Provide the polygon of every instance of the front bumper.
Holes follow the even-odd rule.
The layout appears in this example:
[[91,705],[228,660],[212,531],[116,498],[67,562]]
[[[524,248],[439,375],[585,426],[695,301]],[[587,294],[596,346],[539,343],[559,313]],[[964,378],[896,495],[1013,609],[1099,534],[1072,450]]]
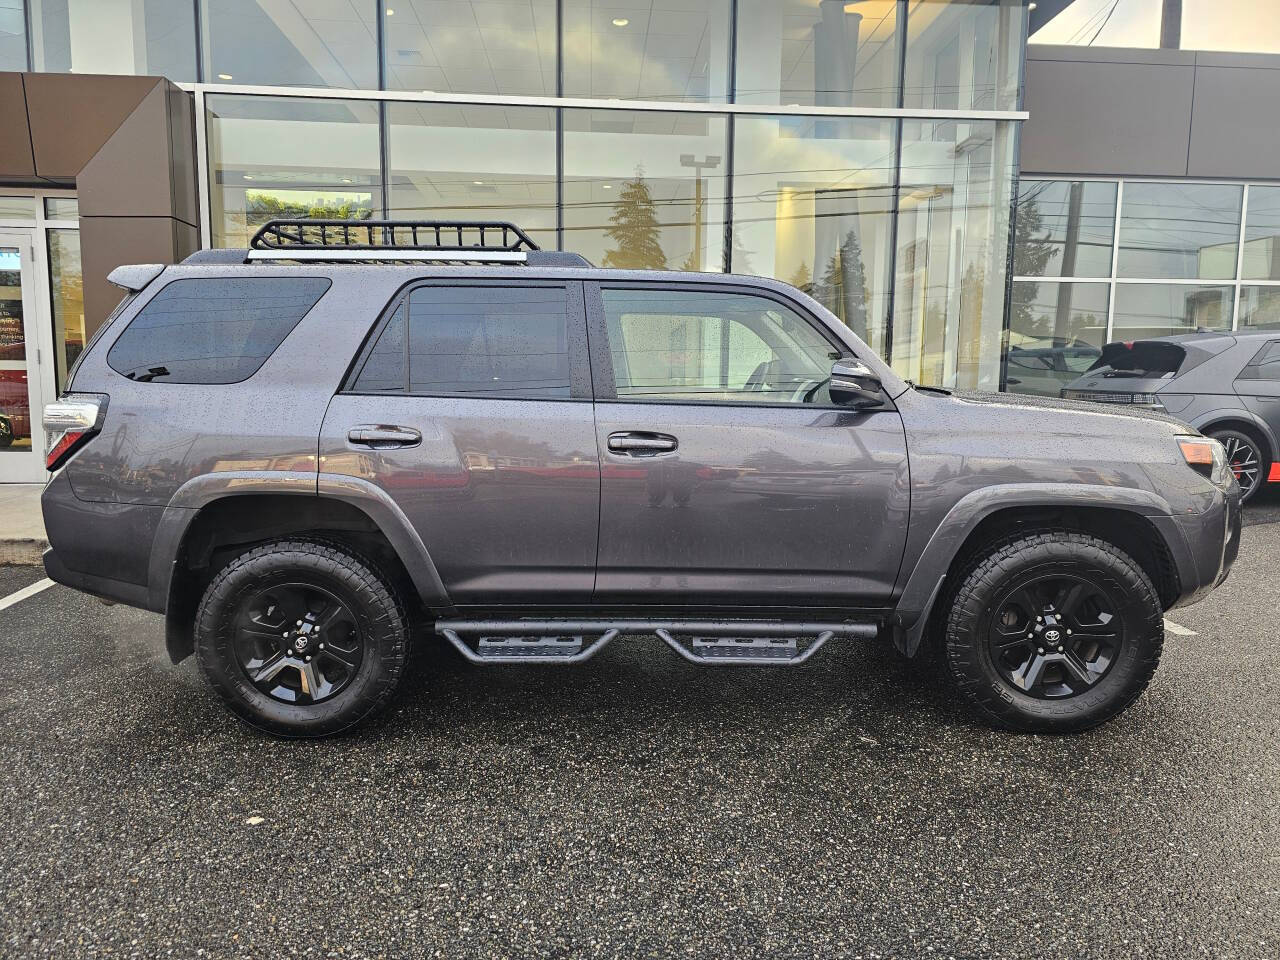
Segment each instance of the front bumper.
[[1238,486],[1233,484],[1229,489],[1218,494],[1208,509],[1197,515],[1178,515],[1174,519],[1187,547],[1187,558],[1179,563],[1180,595],[1175,605],[1181,606],[1197,601],[1225,580],[1239,554],[1242,522],[1241,498]]

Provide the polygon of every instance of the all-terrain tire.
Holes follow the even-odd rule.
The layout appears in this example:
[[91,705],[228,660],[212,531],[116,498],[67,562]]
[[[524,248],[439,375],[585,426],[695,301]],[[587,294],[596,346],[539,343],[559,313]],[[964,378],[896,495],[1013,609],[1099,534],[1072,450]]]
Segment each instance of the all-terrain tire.
[[[961,573],[946,616],[943,640],[945,670],[956,691],[978,717],[997,727],[1031,732],[1072,733],[1096,726],[1124,711],[1141,696],[1157,667],[1164,644],[1163,611],[1159,595],[1147,574],[1128,554],[1109,542],[1075,531],[1055,530],[1013,536],[984,551]],[[1084,580],[1102,589],[1116,603],[1113,617],[1119,620],[1121,643],[1109,667],[1092,686],[1075,694],[1049,698],[1033,696],[1015,686],[997,668],[988,638],[997,612],[994,606],[1013,584],[1060,575]]]
[[[409,628],[404,606],[390,580],[379,573],[372,563],[335,544],[322,541],[288,540],[264,544],[250,549],[223,567],[209,584],[198,607],[195,622],[195,652],[201,670],[216,693],[239,718],[250,725],[276,735],[297,738],[323,737],[345,731],[376,715],[389,704],[404,673],[408,657]],[[347,683],[331,697],[313,703],[283,702],[254,686],[236,652],[237,620],[245,604],[257,593],[278,583],[314,585],[338,598],[349,609],[363,652]]]

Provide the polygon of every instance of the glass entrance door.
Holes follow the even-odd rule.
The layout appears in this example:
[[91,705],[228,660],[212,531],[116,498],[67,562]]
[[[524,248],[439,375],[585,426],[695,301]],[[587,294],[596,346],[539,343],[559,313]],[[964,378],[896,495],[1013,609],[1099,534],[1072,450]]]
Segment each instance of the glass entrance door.
[[35,294],[35,273],[31,236],[25,232],[1,231],[0,236],[0,482],[43,482],[45,475],[43,460],[44,440],[40,420],[46,396],[52,389],[42,363],[38,299]]

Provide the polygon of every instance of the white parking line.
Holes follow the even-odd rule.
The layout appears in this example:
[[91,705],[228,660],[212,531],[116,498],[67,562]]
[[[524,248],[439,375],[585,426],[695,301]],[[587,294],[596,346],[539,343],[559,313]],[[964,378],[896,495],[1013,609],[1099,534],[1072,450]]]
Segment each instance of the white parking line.
[[1198,634],[1186,627],[1165,618],[1164,624],[1166,631],[1177,636],[1197,636]]
[[55,582],[50,579],[44,578],[33,584],[0,599],[0,612],[50,587],[54,586]]

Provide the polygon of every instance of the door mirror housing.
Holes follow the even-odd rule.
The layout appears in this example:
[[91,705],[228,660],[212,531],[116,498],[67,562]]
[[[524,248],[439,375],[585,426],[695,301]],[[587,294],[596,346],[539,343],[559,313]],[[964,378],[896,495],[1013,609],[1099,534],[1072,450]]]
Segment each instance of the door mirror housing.
[[829,386],[829,391],[832,401],[837,404],[863,408],[878,407],[884,405],[885,399],[882,383],[872,370],[855,357],[837,359],[832,365]]

